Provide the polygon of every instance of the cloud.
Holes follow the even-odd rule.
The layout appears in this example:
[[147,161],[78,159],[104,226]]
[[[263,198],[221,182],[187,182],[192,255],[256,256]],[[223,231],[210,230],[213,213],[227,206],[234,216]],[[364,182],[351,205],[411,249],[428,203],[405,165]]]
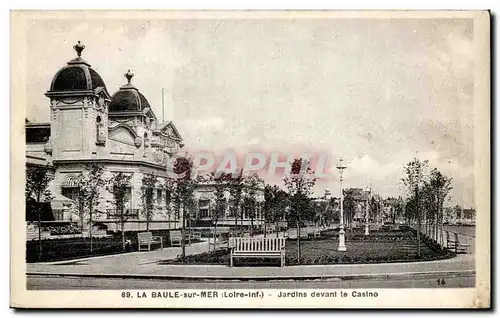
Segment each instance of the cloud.
[[433,165],[453,176],[457,191],[455,197],[470,198],[474,188],[471,180],[474,150],[473,107],[473,55],[472,20],[400,19],[348,19],[248,20],[173,19],[163,20],[35,21],[29,31],[27,44],[30,49],[27,68],[30,72],[28,87],[28,116],[35,121],[46,121],[49,116],[48,100],[44,95],[55,72],[74,56],[72,48],[76,40],[82,40],[86,47],[83,56],[101,74],[111,94],[125,81],[123,75],[129,67],[136,75],[132,81],[148,99],[157,115],[161,115],[161,89],[165,88],[165,119],[174,121],[188,147],[195,149],[256,148],[287,152],[291,150],[318,149],[344,156],[349,167],[346,172],[346,185],[357,188],[376,181],[384,195],[398,195],[404,165],[415,156],[431,160]]

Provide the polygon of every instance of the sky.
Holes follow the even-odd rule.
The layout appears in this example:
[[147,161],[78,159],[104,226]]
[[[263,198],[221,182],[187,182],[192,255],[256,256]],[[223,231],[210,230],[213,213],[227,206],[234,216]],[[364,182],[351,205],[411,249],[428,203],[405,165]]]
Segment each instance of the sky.
[[[342,156],[347,167],[344,173],[344,187],[366,188],[370,183],[374,192],[384,196],[397,196],[405,192],[401,182],[405,164],[415,157],[425,160],[454,180],[448,204],[461,204],[467,207],[474,206],[474,131],[473,92],[474,88],[473,19],[226,19],[113,20],[109,19],[77,20],[37,19],[30,21],[28,33],[28,95],[27,116],[31,121],[49,122],[49,100],[44,96],[55,73],[76,55],[72,47],[79,39],[86,48],[81,55],[102,77],[111,95],[126,82],[124,75],[129,69],[135,74],[132,83],[146,96],[158,118],[162,118],[162,88],[164,88],[164,106],[165,120],[172,120],[180,132],[188,150],[209,149],[220,153],[232,149],[240,153],[252,150],[288,153],[305,150],[328,155],[330,163],[335,164]],[[340,190],[337,172],[332,168],[330,180],[318,182],[314,192],[319,195],[328,187],[336,197]]]

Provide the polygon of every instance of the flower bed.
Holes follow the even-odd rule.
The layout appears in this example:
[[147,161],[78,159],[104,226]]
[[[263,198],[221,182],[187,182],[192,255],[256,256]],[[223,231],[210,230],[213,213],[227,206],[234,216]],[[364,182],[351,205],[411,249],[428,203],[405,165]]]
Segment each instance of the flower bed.
[[[286,244],[286,266],[301,265],[323,265],[377,263],[404,262],[438,260],[453,257],[454,254],[442,249],[431,241],[421,240],[421,257],[417,256],[418,243],[412,232],[394,233],[373,232],[369,237],[354,235],[352,240],[346,242],[347,252],[337,252],[338,242],[327,237],[316,239],[309,238],[300,240],[301,248],[301,259],[297,262],[297,239],[287,239]],[[174,260],[160,262],[160,264],[214,264],[225,265],[229,264],[229,252],[222,250],[187,256],[183,259],[179,258]],[[234,260],[235,265],[243,264],[247,266],[260,266],[279,265],[279,259],[271,259],[239,258]]]

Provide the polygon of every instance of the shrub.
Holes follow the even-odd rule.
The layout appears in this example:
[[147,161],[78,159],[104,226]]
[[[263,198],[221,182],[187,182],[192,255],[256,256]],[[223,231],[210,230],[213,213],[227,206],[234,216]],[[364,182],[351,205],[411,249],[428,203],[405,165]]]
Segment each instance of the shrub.
[[118,253],[122,252],[122,241],[112,238],[93,238],[93,252],[90,253],[90,238],[66,238],[64,239],[52,239],[42,240],[42,257],[39,259],[39,252],[38,248],[39,244],[39,240],[26,241],[26,262],[49,261],[57,261],[89,256],[104,255]]

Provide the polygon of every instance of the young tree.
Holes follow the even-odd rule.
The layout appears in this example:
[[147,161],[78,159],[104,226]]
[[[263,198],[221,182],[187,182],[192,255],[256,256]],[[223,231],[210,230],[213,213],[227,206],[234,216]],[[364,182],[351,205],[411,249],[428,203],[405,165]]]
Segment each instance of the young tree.
[[264,198],[263,211],[262,211],[264,215],[264,237],[268,236],[267,235],[267,223],[268,219],[273,219],[274,217],[274,206],[275,194],[273,190],[273,186],[269,185],[265,185],[264,190]]
[[262,187],[263,180],[255,173],[246,178],[245,183],[245,194],[243,198],[243,204],[248,215],[250,219],[250,234],[253,238],[254,226],[254,219],[255,219],[258,206],[258,197],[257,199],[258,192]]
[[290,212],[291,216],[295,222],[297,229],[297,258],[300,262],[301,251],[300,250],[300,228],[303,214],[307,213],[307,209],[309,209],[312,191],[316,181],[316,178],[310,166],[308,161],[301,159],[295,159],[291,167],[290,174],[285,176],[284,181],[290,200]]
[[[272,222],[276,223],[276,235],[278,238],[279,226],[279,221],[283,219],[285,214],[285,210],[289,203],[288,200],[287,193],[276,185],[266,185],[264,189],[264,204],[263,211],[265,215],[265,220],[269,220]],[[263,234],[266,235],[266,228]]]
[[243,170],[240,170],[237,175],[229,175],[228,185],[228,189],[230,197],[232,204],[233,213],[235,217],[235,230],[237,226],[238,217],[242,218],[241,219],[240,227],[240,231],[243,235],[243,212],[241,209],[243,190],[245,186],[245,182],[246,178],[243,174]]
[[[103,176],[104,168],[101,164],[92,163],[85,166],[84,171],[78,177],[78,189],[77,202],[81,204],[82,212],[80,213],[81,221],[80,219],[82,225],[84,221],[85,215],[83,211],[88,210],[89,222],[90,254],[93,250],[92,227],[95,207],[97,207],[101,199],[101,189],[106,185],[106,181]],[[83,230],[83,224],[82,226],[82,232]]]
[[394,208],[393,221],[394,225],[396,222],[396,220],[404,215],[405,207],[405,203],[401,196],[399,196],[396,201],[395,204]]
[[144,211],[146,219],[146,231],[149,231],[150,223],[152,217],[154,206],[154,192],[158,183],[158,178],[155,174],[151,173],[144,174],[142,179],[141,196]]
[[453,209],[454,218],[456,219],[460,219],[462,218],[462,214],[463,208],[462,206],[457,204]]
[[369,204],[369,219],[372,220],[378,220],[378,216],[379,217],[381,212],[380,203],[378,199],[373,196],[372,196],[370,201]]
[[419,258],[421,255],[421,236],[420,238],[422,215],[422,207],[421,205],[422,201],[420,197],[421,193],[426,180],[426,171],[425,171],[428,167],[428,161],[421,161],[417,158],[415,158],[407,164],[405,168],[405,172],[406,176],[402,180],[407,189],[410,198],[414,200],[413,208],[415,209],[414,214],[417,221],[417,240],[418,244],[417,255]]
[[194,195],[196,182],[193,171],[193,162],[191,158],[187,156],[177,158],[174,164],[173,171],[178,176],[174,178],[173,182],[175,183],[173,197],[173,202],[175,211],[178,216],[182,210],[182,238],[181,242],[182,252],[182,257],[185,258],[186,254],[185,240],[186,230],[186,219],[190,218],[191,212],[195,207],[196,203]]
[[355,200],[351,192],[347,192],[344,197],[343,207],[344,209],[344,216],[345,222],[349,228],[351,237],[352,237],[353,227],[353,221],[356,211],[357,205]]
[[228,205],[226,193],[227,182],[231,176],[225,173],[218,175],[213,172],[211,176],[214,187],[214,191],[212,197],[213,208],[211,211],[211,218],[213,222],[214,226],[214,250],[215,246],[217,237],[217,229],[218,221],[225,216],[225,214]]
[[432,193],[434,197],[434,201],[435,205],[433,209],[434,213],[434,238],[437,242],[439,239],[442,245],[443,238],[441,234],[442,230],[444,216],[443,209],[443,205],[446,197],[449,193],[453,187],[451,183],[453,178],[445,176],[435,168],[431,171],[429,185]]
[[31,167],[28,167],[26,171],[26,186],[25,191],[26,203],[31,198],[36,199],[35,206],[37,218],[38,236],[39,245],[38,254],[40,261],[42,257],[42,241],[41,234],[42,228],[41,224],[42,218],[42,203],[51,201],[52,196],[49,188],[49,184],[53,179],[53,169],[49,166],[35,166]]
[[126,248],[125,233],[125,223],[129,216],[125,208],[129,193],[129,183],[131,179],[132,175],[130,174],[126,174],[122,172],[114,173],[107,184],[107,189],[112,195],[112,202],[116,209],[116,213],[113,214],[114,217],[118,217],[121,226],[122,246],[123,250],[127,249]]
[[172,204],[174,199],[175,189],[175,183],[174,179],[166,178],[164,183],[162,187],[165,192],[165,212],[167,216],[168,222],[168,228],[170,234],[171,226]]
[[329,201],[326,209],[324,213],[323,224],[326,227],[328,227],[337,220],[339,220],[340,214],[338,210],[339,204],[339,199],[334,197],[332,197]]

